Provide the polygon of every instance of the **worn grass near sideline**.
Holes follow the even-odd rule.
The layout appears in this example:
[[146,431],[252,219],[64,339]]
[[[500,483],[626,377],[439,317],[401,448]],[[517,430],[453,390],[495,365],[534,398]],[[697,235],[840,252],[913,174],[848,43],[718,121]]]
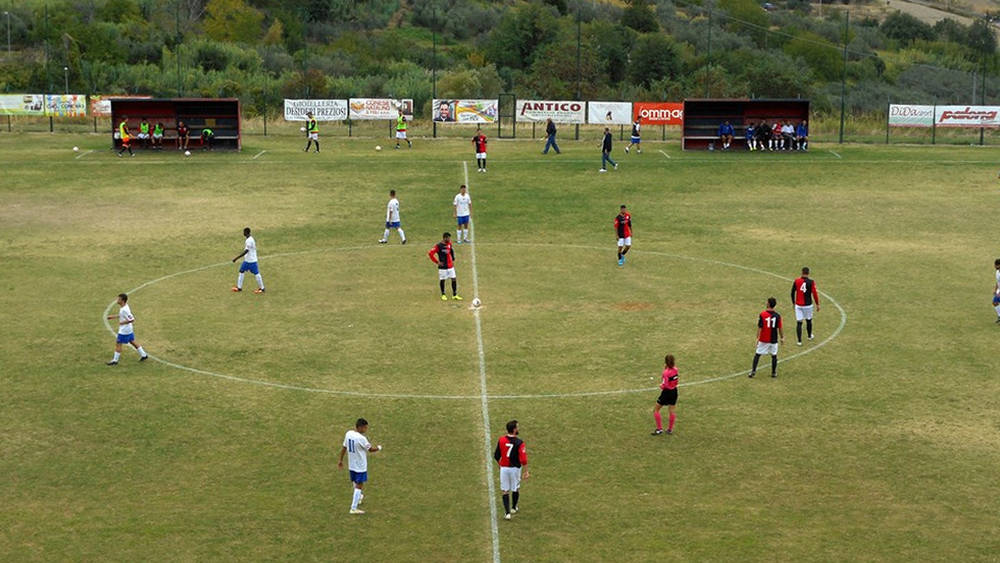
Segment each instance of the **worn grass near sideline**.
[[[998,333],[991,307],[997,174],[989,154],[974,148],[886,148],[815,145],[809,154],[680,153],[675,144],[649,144],[642,155],[616,153],[621,169],[600,175],[597,139],[563,143],[564,155],[540,156],[541,143],[492,141],[488,174],[470,169],[492,442],[508,418],[520,419],[534,474],[522,488],[522,512],[499,527],[502,560],[991,560],[998,551],[998,391],[993,358]],[[145,153],[121,161],[108,152],[104,136],[0,136],[0,313],[7,329],[0,343],[2,513],[0,551],[9,559],[180,559],[491,560],[492,551],[482,438],[478,355],[471,300],[470,247],[456,247],[462,304],[442,303],[426,251],[451,224],[451,200],[473,154],[465,141],[417,141],[412,150],[374,152],[372,139],[327,141],[320,155],[301,153],[300,137],[248,138],[244,153]],[[794,278],[803,264],[846,311],[847,326],[829,345],[780,365],[778,379],[739,377],[681,388],[676,436],[651,437],[654,388],[665,352],[677,355],[683,383],[746,371],[752,357],[756,315],[773,294],[786,317],[783,357],[797,352],[788,281],[728,263]],[[189,372],[126,354],[118,368],[104,367],[114,342],[100,318],[115,295],[161,277],[205,267],[152,284],[131,295],[138,340],[159,358],[204,371],[314,390],[281,389]],[[343,433],[359,415],[371,420],[370,437],[387,450],[372,457],[364,517],[349,517],[350,485],[335,465]],[[229,293],[246,225],[255,229],[268,295]],[[622,202],[634,213],[635,248],[624,268],[616,267],[611,222]],[[409,243],[377,246],[389,188],[398,189]],[[826,300],[816,320],[818,343],[838,328],[840,312]],[[343,391],[414,397],[394,398],[335,394]]]

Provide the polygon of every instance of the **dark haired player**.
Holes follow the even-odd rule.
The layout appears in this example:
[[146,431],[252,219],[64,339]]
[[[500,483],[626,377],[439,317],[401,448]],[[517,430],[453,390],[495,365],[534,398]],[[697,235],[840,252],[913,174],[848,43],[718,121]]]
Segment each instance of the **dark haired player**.
[[675,420],[675,408],[678,396],[677,388],[678,382],[678,371],[675,366],[675,359],[673,355],[667,354],[664,359],[665,365],[662,375],[662,381],[660,386],[661,392],[654,406],[654,418],[656,422],[656,428],[651,435],[663,435],[662,418],[660,412],[661,406],[668,405],[668,427],[666,433],[671,435]]
[[245,227],[243,233],[245,240],[245,249],[231,261],[234,263],[241,258],[245,259],[241,263],[236,284],[232,289],[233,292],[241,292],[244,279],[245,272],[250,271],[255,277],[258,287],[254,292],[256,294],[263,294],[266,290],[259,269],[257,252],[255,240],[251,235],[251,231],[250,227]]
[[729,121],[725,121],[719,126],[718,133],[722,150],[728,150],[733,140],[734,134],[734,128]]
[[753,151],[755,150],[754,142],[755,140],[755,128],[752,122],[746,123],[745,132],[745,140],[748,150]]
[[797,345],[802,346],[802,322],[806,321],[807,332],[809,341],[814,339],[813,328],[813,308],[818,313],[820,309],[819,298],[815,282],[809,276],[810,270],[807,266],[801,269],[801,277],[794,280],[791,290],[791,299],[795,310]]
[[308,153],[312,144],[315,143],[316,147],[315,151],[316,153],[320,152],[318,134],[318,127],[317,122],[312,113],[313,112],[307,112],[307,119],[305,128],[306,130],[307,144],[303,151]]
[[452,299],[460,301],[463,299],[457,294],[457,280],[454,265],[454,251],[450,240],[451,234],[445,231],[442,236],[442,240],[436,244],[429,250],[428,255],[431,261],[437,265],[439,273],[439,282],[441,294],[441,300],[446,301],[447,297],[445,291],[445,280],[450,279],[453,295]]
[[369,425],[366,419],[358,418],[354,430],[348,430],[345,435],[338,463],[338,470],[343,468],[344,453],[348,454],[349,475],[354,487],[350,514],[364,514],[364,511],[358,508],[364,497],[363,490],[364,484],[367,480],[367,452],[375,453],[383,449],[382,445],[372,446],[365,435]]
[[[148,354],[144,350],[134,339],[134,330],[133,328],[134,318],[127,303],[129,297],[124,292],[118,295],[117,302],[120,308],[117,315],[118,323],[118,328],[114,355],[112,360],[106,364],[110,366],[118,364],[121,355],[122,345],[126,343],[132,345],[140,355],[140,361],[144,361],[148,358]],[[116,315],[111,315],[106,318],[111,321],[116,318]]]
[[500,486],[505,513],[504,520],[511,520],[512,513],[518,513],[519,488],[522,477],[522,467],[524,480],[530,476],[526,467],[528,463],[525,443],[518,437],[519,431],[518,420],[511,420],[506,425],[507,434],[499,439],[494,454],[494,459],[499,463],[500,471]]
[[177,125],[177,150],[187,150],[190,139],[190,133],[189,129],[183,121],[179,121]]
[[127,150],[133,158],[135,155],[131,147],[131,137],[128,122],[128,116],[124,115],[118,126],[119,136],[121,143],[121,147],[117,154],[118,157],[122,157],[124,151]]
[[478,167],[477,171],[485,173],[486,171],[487,145],[487,139],[484,133],[480,130],[478,130],[476,135],[473,137],[472,142],[473,143]]
[[1000,258],[995,260],[996,278],[996,283],[992,302],[995,310],[998,316],[996,323],[1000,325]]
[[620,205],[620,212],[616,217],[614,221],[614,225],[617,236],[618,262],[618,266],[623,266],[625,262],[625,256],[631,246],[631,230],[632,226],[631,217],[626,209],[626,205]]
[[628,154],[632,146],[636,146],[637,154],[641,154],[641,118],[637,115],[632,125],[632,129],[631,133],[630,142],[624,149],[624,153]]
[[771,355],[772,378],[776,378],[778,343],[784,341],[781,315],[774,310],[777,302],[776,298],[770,296],[767,301],[767,308],[759,314],[758,323],[756,352],[753,360],[752,369],[748,377],[753,378],[756,374],[757,367],[761,355],[767,354]]

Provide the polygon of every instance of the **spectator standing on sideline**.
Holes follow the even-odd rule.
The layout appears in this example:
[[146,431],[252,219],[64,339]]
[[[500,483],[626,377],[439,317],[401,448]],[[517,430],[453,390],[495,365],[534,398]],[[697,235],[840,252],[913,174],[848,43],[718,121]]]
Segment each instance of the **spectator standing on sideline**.
[[557,129],[551,118],[547,118],[546,131],[547,138],[545,146],[543,150],[543,154],[547,154],[550,147],[555,150],[556,154],[560,154],[561,152],[556,142],[556,137]]
[[618,168],[618,164],[611,158],[611,154],[613,141],[613,137],[608,127],[605,127],[602,145],[602,163],[599,172],[607,172],[606,165],[609,161],[616,170]]

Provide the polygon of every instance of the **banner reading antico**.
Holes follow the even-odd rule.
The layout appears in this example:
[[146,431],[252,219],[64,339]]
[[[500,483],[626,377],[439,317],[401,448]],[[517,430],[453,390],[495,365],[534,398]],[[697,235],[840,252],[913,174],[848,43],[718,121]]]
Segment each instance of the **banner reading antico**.
[[16,94],[14,95],[0,95],[0,115],[36,115],[40,116],[45,114],[45,110],[44,95],[38,94]]
[[588,115],[588,123],[592,124],[619,125],[624,125],[631,124],[633,119],[632,114],[632,104],[629,102],[597,102],[591,101],[587,103]]
[[296,100],[284,99],[284,120],[289,121],[304,121],[308,119],[306,113],[311,111],[316,121],[331,121],[346,120],[348,116],[348,100],[316,99]]
[[633,105],[633,119],[637,117],[641,119],[641,123],[648,125],[683,125],[683,103],[659,102],[635,102]]
[[433,121],[444,123],[495,123],[497,116],[497,100],[477,100],[433,99],[432,104],[432,113]]
[[533,100],[518,100],[516,106],[516,121],[541,122],[551,118],[553,122],[577,124],[585,123],[585,102],[579,101],[555,101]]
[[400,100],[380,98],[350,98],[349,103],[349,118],[355,120],[392,120],[398,116],[398,111],[402,110],[404,116],[412,119],[413,111],[413,99],[407,99]]
[[1000,127],[1000,106],[936,106],[935,115],[935,123],[937,127],[968,127],[977,128],[981,127],[990,128]]

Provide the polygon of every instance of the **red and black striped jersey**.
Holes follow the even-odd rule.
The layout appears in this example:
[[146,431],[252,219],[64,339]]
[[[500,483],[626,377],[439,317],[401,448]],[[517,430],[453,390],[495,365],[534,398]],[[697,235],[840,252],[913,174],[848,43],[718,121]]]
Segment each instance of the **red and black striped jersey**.
[[524,442],[515,436],[505,435],[499,439],[497,446],[494,453],[494,459],[499,462],[500,467],[521,467],[527,464],[526,446]]
[[760,313],[758,321],[759,333],[758,342],[769,343],[778,343],[779,330],[782,328],[782,322],[780,314],[775,311],[764,310]]
[[616,216],[614,223],[616,232],[619,238],[626,238],[631,236],[631,215],[627,212],[623,212]]
[[800,277],[793,282],[791,293],[793,304],[799,306],[809,306],[819,301],[818,293],[816,287],[815,281],[806,277]]
[[431,248],[428,254],[431,260],[437,263],[439,269],[449,269],[454,267],[454,252],[451,243],[439,242]]

